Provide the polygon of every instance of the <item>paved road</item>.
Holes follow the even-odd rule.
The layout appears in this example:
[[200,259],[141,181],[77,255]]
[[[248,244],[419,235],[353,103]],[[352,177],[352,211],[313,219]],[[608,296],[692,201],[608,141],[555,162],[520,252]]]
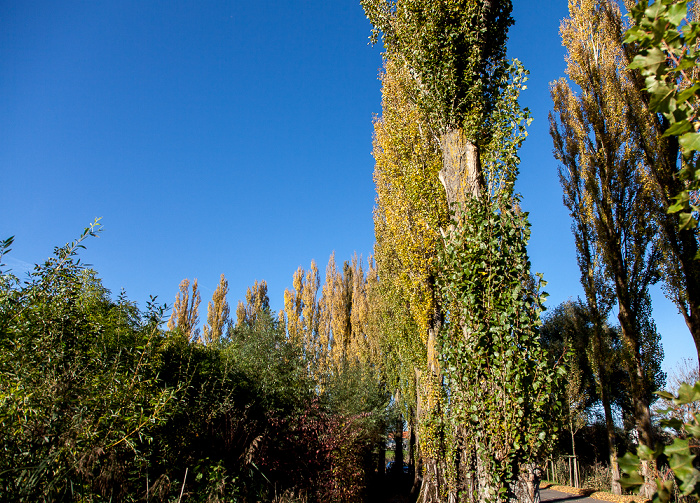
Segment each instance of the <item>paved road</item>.
[[546,502],[585,503],[601,503],[600,500],[587,497],[556,491],[549,489],[541,489],[540,492],[541,502]]

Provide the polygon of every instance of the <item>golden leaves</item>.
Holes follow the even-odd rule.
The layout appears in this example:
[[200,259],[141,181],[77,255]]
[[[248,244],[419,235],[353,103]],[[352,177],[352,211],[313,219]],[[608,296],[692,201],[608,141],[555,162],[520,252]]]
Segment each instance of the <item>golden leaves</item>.
[[248,288],[246,294],[246,300],[245,304],[241,301],[238,302],[236,314],[237,316],[236,327],[240,327],[243,323],[254,325],[259,315],[264,311],[269,311],[269,299],[267,291],[268,288],[265,279],[259,282],[256,280],[253,286]]
[[169,330],[179,329],[191,342],[198,337],[198,330],[195,328],[199,320],[198,315],[198,308],[201,301],[200,295],[198,289],[198,283],[196,278],[194,279],[191,297],[189,289],[190,280],[186,278],[180,283],[179,288],[170,318],[167,324]]
[[376,257],[381,277],[393,282],[408,298],[412,315],[421,330],[425,343],[430,314],[434,307],[431,280],[433,260],[439,237],[438,229],[448,221],[447,203],[437,176],[442,164],[439,145],[415,103],[415,84],[406,71],[394,62],[388,60],[382,80],[382,118],[375,120],[375,134],[373,154],[375,158],[374,180],[377,192],[375,215]]
[[228,293],[228,282],[225,278],[224,274],[221,274],[219,282],[213,294],[212,299],[208,304],[207,315],[207,322],[203,328],[203,342],[207,344],[218,343],[223,335],[224,329],[229,320],[230,309],[226,297]]
[[329,259],[320,299],[316,300],[321,281],[315,260],[311,262],[311,268],[306,272],[299,266],[293,277],[294,290],[286,290],[284,315],[290,339],[303,349],[310,373],[319,379],[325,375],[331,375],[338,372],[347,365],[361,364],[379,368],[381,361],[378,341],[372,339],[370,315],[369,292],[376,280],[376,271],[370,258],[369,262],[369,274],[365,274],[360,259],[356,254],[350,262],[344,262],[342,270],[338,271],[334,251]]

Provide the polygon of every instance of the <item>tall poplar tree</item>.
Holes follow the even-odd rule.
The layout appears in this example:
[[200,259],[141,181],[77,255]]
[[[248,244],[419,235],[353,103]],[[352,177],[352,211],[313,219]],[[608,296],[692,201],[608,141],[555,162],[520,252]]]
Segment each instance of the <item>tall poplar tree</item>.
[[[605,273],[601,248],[595,246],[595,236],[594,225],[588,217],[589,211],[586,206],[585,184],[581,179],[580,172],[576,170],[566,173],[560,172],[560,180],[564,193],[564,202],[568,209],[573,220],[572,229],[575,238],[577,259],[581,275],[580,279],[585,295],[587,316],[592,330],[587,345],[590,364],[595,377],[597,390],[603,407],[606,426],[611,476],[611,490],[613,494],[622,494],[617,452],[614,420],[612,414],[610,386],[611,373],[609,351],[609,332],[606,328],[607,320],[614,305],[614,294],[611,279]],[[575,164],[575,160],[567,157],[563,164]]]
[[[577,96],[564,78],[553,84],[554,115],[549,116],[556,157],[563,165],[559,172],[569,199],[574,191],[578,191],[579,204],[569,204],[571,211],[590,228],[590,238],[604,266],[604,272],[612,283],[618,307],[622,338],[627,355],[626,362],[637,430],[641,444],[654,448],[649,407],[650,385],[645,360],[649,360],[649,352],[659,352],[658,337],[651,317],[651,303],[648,289],[658,278],[657,269],[660,253],[655,240],[654,212],[652,198],[644,186],[644,179],[638,166],[644,159],[631,134],[636,124],[630,122],[631,115],[628,96],[636,90],[625,68],[626,62],[615,21],[621,17],[617,5],[608,0],[569,0],[570,18],[564,21],[561,30],[563,42],[569,53],[566,75],[580,90]],[[645,466],[645,486],[642,493],[650,497],[655,487],[651,467]]]
[[[528,235],[526,219],[513,199],[512,187],[517,171],[517,149],[524,136],[521,123],[525,116],[516,104],[523,71],[505,60],[505,45],[512,4],[506,1],[367,0],[361,3],[375,28],[375,41],[382,33],[388,76],[406,76],[397,104],[418,119],[412,122],[426,147],[417,152],[406,148],[412,140],[401,120],[395,122],[399,129],[383,136],[399,142],[385,142],[375,126],[377,172],[384,175],[385,187],[377,183],[379,217],[375,221],[380,282],[395,280],[386,290],[396,293],[394,312],[409,313],[422,309],[424,316],[396,317],[404,326],[386,327],[403,337],[411,322],[420,332],[423,353],[409,360],[417,363],[415,405],[424,475],[419,501],[439,501],[444,497],[492,500],[536,498],[537,485],[530,476],[536,477],[533,463],[545,451],[546,407],[554,389],[543,383],[556,383],[536,333],[541,300],[530,274],[525,245]],[[397,232],[388,223],[397,214],[407,222],[395,228],[409,227],[404,236],[418,236],[422,226],[406,208],[424,209],[430,205],[402,195],[402,185],[413,186],[407,178],[393,179],[381,172],[393,165],[421,170],[421,158],[427,157],[437,169],[437,177],[423,186],[424,191],[441,182],[441,188],[443,207],[435,213],[454,214],[436,226],[427,226],[426,237],[436,236],[436,246],[420,257],[431,266],[418,269],[427,281],[403,280],[414,275],[410,261],[421,256],[410,253],[404,261],[399,252],[380,242],[398,244],[390,235]],[[493,435],[495,423],[501,425],[504,435]],[[389,109],[383,100],[383,114],[400,113]],[[418,250],[426,243],[413,239]],[[422,302],[412,302],[422,290]],[[420,177],[425,177],[428,165],[424,164]],[[483,385],[489,383],[489,392],[484,393]]]
[[257,319],[260,317],[261,313],[270,311],[267,282],[263,280],[259,282],[256,280],[252,286],[247,288],[246,295],[246,299],[245,303],[239,300],[236,312],[237,317],[236,324],[236,328],[240,327],[245,324],[250,326],[254,326]]
[[302,348],[307,362],[307,367],[311,375],[319,379],[324,372],[323,367],[327,349],[322,347],[319,331],[319,304],[317,300],[318,291],[320,284],[319,273],[316,263],[312,260],[310,268],[307,272],[300,266],[293,276],[293,290],[286,289],[284,296],[284,314],[288,335],[291,340]]
[[176,298],[171,315],[167,324],[169,330],[179,329],[190,341],[196,340],[199,336],[199,330],[197,327],[199,320],[198,310],[201,299],[198,287],[197,279],[194,279],[191,295],[189,290],[190,282],[186,277],[179,285],[179,291]]
[[438,296],[434,266],[440,239],[439,229],[449,223],[446,198],[437,176],[442,165],[439,149],[432,139],[428,126],[415,102],[416,85],[406,68],[388,59],[382,79],[382,116],[375,121],[374,155],[375,159],[374,177],[377,194],[374,218],[377,262],[381,303],[374,307],[380,309],[381,327],[383,334],[383,352],[387,360],[386,367],[392,392],[397,389],[408,423],[417,427],[418,443],[424,470],[424,489],[434,485],[432,492],[438,492],[441,477],[439,462],[440,441],[434,409],[440,396],[439,384],[431,369],[438,367],[435,355],[435,327],[441,316],[437,300]]
[[302,298],[303,294],[303,283],[304,273],[303,269],[300,265],[293,275],[293,291],[285,288],[284,297],[284,317],[288,335],[292,343],[300,347],[302,346],[303,342],[302,314],[303,308]]
[[207,315],[207,322],[203,327],[203,342],[207,344],[219,343],[222,336],[225,332],[225,326],[229,322],[230,308],[225,296],[228,294],[228,282],[225,278],[224,274],[221,274],[220,280],[213,294],[212,299],[208,304]]

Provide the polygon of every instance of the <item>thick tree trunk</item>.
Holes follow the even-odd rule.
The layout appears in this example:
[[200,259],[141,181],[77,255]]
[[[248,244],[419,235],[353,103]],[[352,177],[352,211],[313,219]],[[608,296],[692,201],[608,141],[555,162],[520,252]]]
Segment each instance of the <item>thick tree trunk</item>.
[[445,190],[448,204],[452,208],[454,204],[464,202],[468,196],[480,199],[485,192],[485,183],[481,167],[478,147],[467,139],[462,129],[453,129],[442,135],[441,140],[443,166],[439,174],[439,178]]
[[454,486],[451,490],[448,499],[448,503],[467,503],[471,501],[470,495],[474,494],[475,487],[475,482],[473,478],[470,454],[467,443],[467,430],[465,425],[462,424],[457,427],[455,434],[455,441],[454,452],[452,461],[455,479]]
[[513,490],[515,497],[515,501],[519,503],[540,503],[540,497],[539,486],[541,478],[541,472],[539,468],[535,463],[529,462],[519,466],[517,476]]
[[[636,330],[629,304],[626,288],[626,284],[621,281],[624,276],[617,276],[616,285],[619,309],[618,318],[620,322],[623,342],[630,356],[626,362],[627,371],[629,375],[636,427],[640,443],[653,449],[653,437],[649,404],[645,400],[645,378],[639,346],[639,335]],[[654,467],[647,462],[643,462],[641,474],[644,478],[645,482],[640,489],[640,495],[650,500],[657,488],[655,480]]]

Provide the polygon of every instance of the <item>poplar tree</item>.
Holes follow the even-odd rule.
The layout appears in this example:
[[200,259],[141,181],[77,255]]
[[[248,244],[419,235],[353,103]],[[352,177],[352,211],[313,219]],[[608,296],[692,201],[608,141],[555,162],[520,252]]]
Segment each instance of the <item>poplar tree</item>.
[[[380,131],[375,127],[379,150],[376,171],[385,170],[385,157],[394,165],[421,170],[421,158],[429,157],[438,175],[422,188],[431,191],[437,181],[443,207],[438,212],[452,216],[424,233],[438,244],[423,254],[425,281],[403,281],[402,276],[414,277],[411,260],[420,263],[419,254],[400,255],[401,246],[391,235],[398,234],[388,222],[397,214],[406,220],[405,237],[422,233],[407,207],[422,210],[430,206],[403,195],[401,185],[413,186],[406,178],[385,177],[386,189],[378,185],[378,206],[387,203],[375,221],[380,282],[397,279],[386,289],[394,293],[400,326],[388,327],[404,338],[410,324],[422,331],[416,349],[425,351],[409,360],[416,362],[416,409],[423,474],[420,502],[466,497],[481,500],[536,499],[535,462],[546,450],[547,410],[556,382],[536,333],[541,302],[536,283],[530,276],[525,246],[529,233],[525,215],[520,212],[512,191],[517,169],[517,150],[525,134],[521,123],[527,118],[516,104],[524,73],[517,63],[511,65],[504,59],[511,4],[506,1],[366,1],[361,3],[375,28],[374,37],[383,36],[387,74],[406,76],[399,105],[417,118],[413,123],[426,147],[417,152],[400,148],[410,145],[409,129],[396,120],[399,130],[385,136],[397,138],[397,147],[380,139]],[[388,244],[380,255],[380,236]],[[383,100],[383,115],[391,113]],[[414,240],[417,250],[426,242]]]
[[382,343],[390,389],[397,390],[407,422],[416,428],[422,463],[417,465],[416,478],[423,467],[423,490],[438,493],[444,467],[439,466],[439,451],[444,450],[436,427],[440,389],[437,377],[432,371],[437,369],[435,350],[435,330],[439,325],[441,317],[434,265],[440,238],[439,229],[449,223],[449,215],[445,195],[438,178],[442,163],[439,149],[431,137],[429,128],[415,102],[416,85],[406,68],[394,61],[387,59],[382,80],[382,116],[375,121],[374,155],[375,161],[374,177],[377,194],[374,218],[380,302],[374,306],[380,320],[383,337]]
[[302,316],[302,312],[303,306],[302,302],[303,290],[303,283],[304,271],[300,265],[293,275],[293,291],[285,288],[284,297],[284,316],[285,324],[290,341],[301,348],[303,339]]
[[[611,279],[605,274],[602,250],[595,245],[595,234],[593,224],[588,217],[589,211],[586,206],[585,183],[581,179],[581,174],[577,169],[567,173],[560,171],[560,182],[564,191],[564,202],[568,209],[573,220],[572,229],[575,239],[578,266],[581,274],[580,279],[586,299],[586,314],[592,330],[586,345],[589,361],[595,376],[597,390],[603,407],[606,426],[611,476],[611,493],[620,495],[621,491],[614,420],[612,414],[610,385],[611,367],[609,331],[606,330],[607,320],[614,305],[614,293]],[[575,164],[575,160],[566,156],[564,164]],[[553,137],[557,138],[557,132],[552,130]]]
[[309,372],[318,379],[323,371],[323,361],[326,356],[327,347],[323,349],[319,333],[319,305],[317,300],[318,290],[320,285],[318,271],[315,261],[312,260],[310,268],[307,272],[300,266],[293,276],[293,290],[286,289],[284,296],[284,316],[289,338],[303,350]]
[[362,263],[362,258],[355,253],[352,258],[350,267],[352,274],[350,322],[351,330],[351,338],[349,356],[351,362],[366,368],[370,367],[373,362],[373,355],[370,338],[369,329],[369,316],[368,279],[365,273]]
[[[612,283],[618,305],[622,339],[627,356],[625,362],[630,381],[630,391],[640,444],[653,449],[653,441],[649,403],[651,381],[645,363],[651,351],[659,355],[658,336],[651,317],[651,304],[648,288],[658,279],[657,268],[660,252],[655,239],[654,213],[651,195],[645,190],[643,176],[637,166],[645,161],[630,132],[636,125],[629,120],[631,116],[628,96],[635,92],[635,86],[625,68],[626,64],[615,19],[621,18],[617,5],[608,0],[569,0],[570,18],[564,21],[561,28],[562,40],[569,53],[566,75],[580,90],[577,96],[564,78],[553,84],[554,114],[550,116],[551,132],[554,141],[555,155],[562,164],[560,175],[568,198],[574,190],[579,193],[576,206],[569,201],[570,211],[590,229],[590,238],[604,266],[604,272]],[[646,482],[641,494],[650,497],[654,490],[652,468],[646,464],[644,475]]]
[[207,344],[216,344],[220,342],[221,338],[225,331],[225,325],[229,322],[230,308],[225,296],[228,294],[228,282],[225,278],[224,274],[221,274],[219,283],[213,294],[212,301],[208,302],[207,318],[207,322],[203,327],[203,342]]
[[254,326],[258,318],[265,312],[270,313],[269,299],[267,291],[268,289],[265,279],[259,282],[256,280],[252,286],[247,288],[246,295],[246,303],[239,300],[236,312],[237,317],[236,324],[236,329],[245,324],[249,326]]
[[[360,257],[355,254],[350,262],[344,261],[342,273],[337,269],[334,251],[330,256],[326,271],[326,276],[318,306],[318,314],[310,313],[309,323],[317,332],[317,340],[316,347],[320,353],[319,364],[325,367],[325,371],[328,375],[339,372],[347,366],[376,367],[379,353],[379,349],[370,332],[369,305],[369,292],[371,277],[365,274]],[[307,281],[318,289],[318,273],[315,268]],[[371,270],[372,262],[368,261]]]
[[198,310],[201,300],[196,277],[192,285],[192,291],[191,296],[189,286],[191,285],[188,278],[182,280],[179,286],[179,291],[176,298],[171,315],[167,324],[168,329],[171,331],[177,329],[191,341],[196,340],[199,336],[199,330],[197,327],[199,320]]

